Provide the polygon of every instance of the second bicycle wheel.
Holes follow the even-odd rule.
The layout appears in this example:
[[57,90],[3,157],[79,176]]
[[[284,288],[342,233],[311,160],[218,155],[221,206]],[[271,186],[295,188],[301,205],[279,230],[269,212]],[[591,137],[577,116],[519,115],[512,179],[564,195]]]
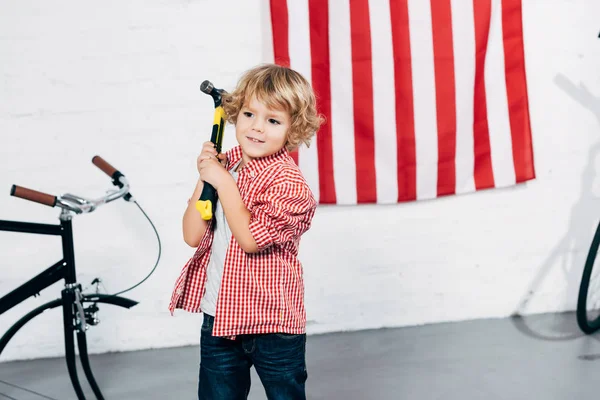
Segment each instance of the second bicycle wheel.
[[583,273],[580,285],[577,307],[577,321],[580,328],[585,334],[590,334],[600,329],[600,260],[597,260],[598,250],[600,246],[600,223],[597,228],[587,256]]

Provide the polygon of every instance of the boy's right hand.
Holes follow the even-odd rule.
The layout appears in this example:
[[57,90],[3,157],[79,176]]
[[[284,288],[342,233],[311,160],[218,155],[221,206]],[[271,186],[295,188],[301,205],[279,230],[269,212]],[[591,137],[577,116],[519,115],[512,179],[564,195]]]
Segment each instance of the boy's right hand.
[[217,153],[215,144],[209,141],[203,143],[201,154],[197,157],[197,168],[200,173],[200,164],[202,160],[208,157],[217,157],[222,166],[226,166],[226,155],[222,153],[220,154]]

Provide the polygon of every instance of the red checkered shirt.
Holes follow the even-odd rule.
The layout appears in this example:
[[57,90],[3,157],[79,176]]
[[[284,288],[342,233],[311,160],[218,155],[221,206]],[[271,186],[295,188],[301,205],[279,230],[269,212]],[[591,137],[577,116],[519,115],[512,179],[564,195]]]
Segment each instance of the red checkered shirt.
[[[298,248],[301,235],[309,229],[316,207],[314,196],[296,164],[286,150],[282,150],[276,154],[252,161],[239,171],[237,184],[243,201],[251,215],[249,229],[258,246],[258,253],[245,253],[232,235],[226,255],[222,281],[216,307],[213,335],[231,337],[242,334],[280,333],[305,334],[306,322],[304,298],[303,268],[298,258]],[[169,307],[172,314],[177,307],[191,312],[201,312],[200,303],[205,290],[206,274],[214,234],[210,223],[195,253],[186,264],[176,282]],[[241,160],[242,152],[239,146],[227,152],[227,167],[228,171]]]

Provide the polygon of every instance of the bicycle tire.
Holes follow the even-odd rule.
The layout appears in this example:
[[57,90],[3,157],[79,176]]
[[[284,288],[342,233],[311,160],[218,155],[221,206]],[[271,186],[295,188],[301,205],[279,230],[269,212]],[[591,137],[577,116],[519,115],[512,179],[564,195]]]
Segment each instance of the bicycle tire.
[[[600,269],[600,266],[596,264],[597,255],[600,244],[600,222],[595,233],[589,250],[587,256],[580,284],[576,313],[579,328],[586,334],[592,334],[600,329],[600,313],[591,319],[588,313],[588,304],[590,288],[590,283],[595,266],[597,274]],[[596,294],[600,297],[600,292]],[[600,264],[600,260],[597,262]]]
[[[43,304],[26,314],[10,327],[0,338],[0,355],[10,340],[24,325],[37,316],[47,310],[62,306],[62,299],[59,298]],[[138,304],[138,302],[130,299],[119,296],[100,294],[83,294],[83,303],[101,303],[113,305],[129,309],[130,308]]]

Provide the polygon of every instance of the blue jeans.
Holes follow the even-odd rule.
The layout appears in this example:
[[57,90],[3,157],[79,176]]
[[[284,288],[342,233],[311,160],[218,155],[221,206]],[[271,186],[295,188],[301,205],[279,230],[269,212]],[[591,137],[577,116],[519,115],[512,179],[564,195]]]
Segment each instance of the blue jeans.
[[198,392],[198,400],[246,400],[251,386],[250,367],[254,365],[269,400],[306,400],[305,385],[307,378],[305,359],[306,334],[296,335],[278,333],[253,335],[240,335],[233,340],[212,336],[214,317],[205,314],[202,327],[200,365]]

